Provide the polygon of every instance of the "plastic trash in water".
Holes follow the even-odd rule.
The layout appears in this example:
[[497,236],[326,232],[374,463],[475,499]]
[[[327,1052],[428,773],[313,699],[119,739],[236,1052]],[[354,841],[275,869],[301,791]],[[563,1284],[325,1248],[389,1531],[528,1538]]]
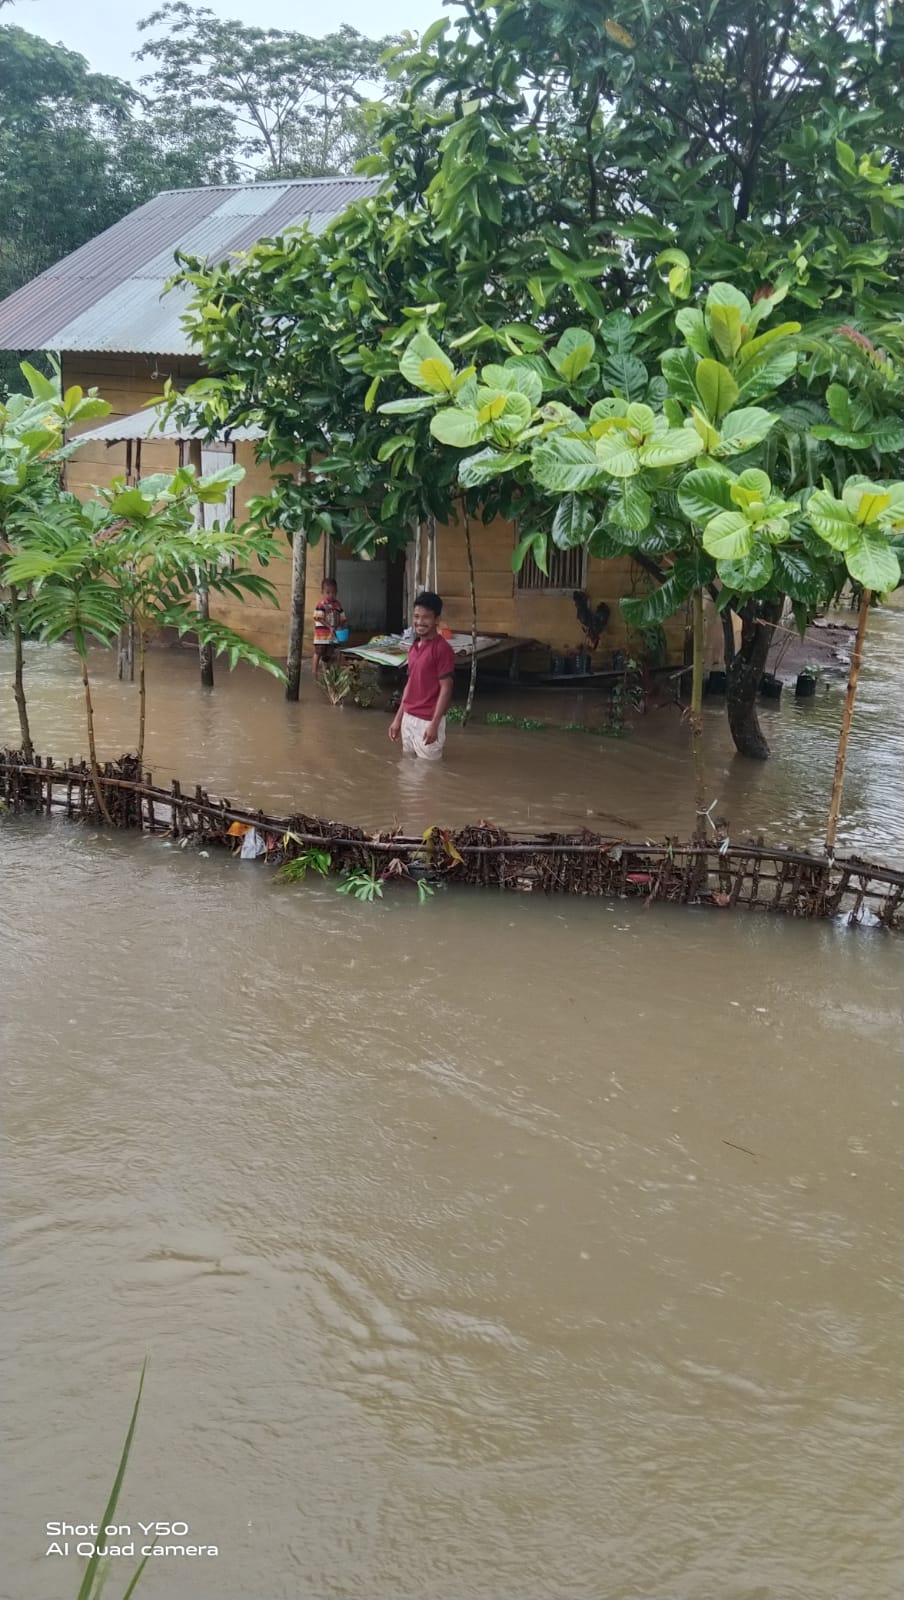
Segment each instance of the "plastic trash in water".
[[244,860],[251,859],[256,859],[266,853],[265,841],[257,829],[251,828],[243,837],[240,855],[240,859]]

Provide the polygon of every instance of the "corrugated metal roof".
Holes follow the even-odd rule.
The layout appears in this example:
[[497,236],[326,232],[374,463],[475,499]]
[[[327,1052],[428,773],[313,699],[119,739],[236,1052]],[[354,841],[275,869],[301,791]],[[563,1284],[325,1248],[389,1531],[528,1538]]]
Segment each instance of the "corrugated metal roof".
[[158,355],[191,354],[191,347],[179,323],[187,295],[181,290],[170,291],[162,301],[164,283],[172,275],[176,249],[218,261],[305,222],[317,234],[354,201],[376,194],[380,181],[352,177],[271,181],[254,184],[165,191],[0,302],[0,350],[96,351]]
[[[193,427],[190,423],[178,425],[172,422],[162,423],[160,407],[151,407],[123,418],[118,418],[77,435],[80,440],[100,441],[109,444],[128,441],[176,442],[201,437],[206,439],[206,429]],[[264,437],[264,430],[251,424],[229,429],[228,433],[218,434],[213,442],[229,443],[255,441]]]

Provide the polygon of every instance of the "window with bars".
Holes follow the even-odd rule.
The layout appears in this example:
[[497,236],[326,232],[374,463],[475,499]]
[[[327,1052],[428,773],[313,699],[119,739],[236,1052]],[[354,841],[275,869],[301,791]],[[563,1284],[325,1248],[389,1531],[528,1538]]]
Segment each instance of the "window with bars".
[[516,578],[516,587],[519,592],[569,592],[584,588],[586,577],[586,551],[580,547],[568,550],[560,550],[550,547],[547,555],[548,575],[543,573],[529,553]]

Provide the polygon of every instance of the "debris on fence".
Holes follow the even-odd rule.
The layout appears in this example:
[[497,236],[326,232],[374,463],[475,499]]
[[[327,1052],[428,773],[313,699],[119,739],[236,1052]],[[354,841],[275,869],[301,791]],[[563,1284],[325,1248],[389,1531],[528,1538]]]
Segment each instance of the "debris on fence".
[[[831,918],[844,914],[853,924],[869,917],[888,929],[904,930],[904,871],[853,856],[829,858],[757,840],[739,844],[717,834],[713,841],[626,841],[589,832],[517,835],[484,821],[455,830],[432,827],[419,837],[395,831],[367,833],[359,827],[302,814],[277,817],[210,796],[199,786],[186,793],[175,778],[168,789],[155,784],[131,755],[103,765],[99,784],[114,827],[168,835],[182,843],[241,850],[245,836],[255,831],[254,854],[277,866],[315,850],[328,853],[332,870],[350,873],[376,870],[379,877],[404,874],[502,890],[616,897],[730,908],[742,905],[805,918]],[[89,767],[83,760],[57,764],[50,757],[26,759],[19,751],[0,751],[0,796],[9,812],[55,814],[74,821],[101,822]]]

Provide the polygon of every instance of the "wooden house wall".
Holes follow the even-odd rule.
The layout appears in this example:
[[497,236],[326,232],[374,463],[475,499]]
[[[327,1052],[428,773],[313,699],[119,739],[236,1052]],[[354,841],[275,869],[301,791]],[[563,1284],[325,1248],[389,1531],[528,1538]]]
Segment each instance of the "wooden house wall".
[[[516,535],[513,523],[499,519],[490,525],[472,524],[479,630],[535,639],[557,652],[576,648],[584,639],[570,593],[519,591],[510,563]],[[110,420],[137,412],[162,393],[166,377],[185,380],[201,375],[200,365],[190,359],[69,353],[63,358],[63,383],[97,388],[113,407]],[[286,658],[291,567],[287,545],[286,559],[271,564],[265,572],[277,591],[280,608],[251,599],[240,602],[221,596],[211,596],[211,614],[281,660]],[[613,649],[631,649],[632,643],[618,605],[619,594],[646,592],[648,577],[628,558],[617,561],[589,560],[586,587],[593,605],[606,601],[612,613],[600,647],[604,657]],[[471,614],[467,556],[462,524],[438,528],[437,559],[439,588],[444,600],[444,619],[453,629],[470,630]],[[84,494],[126,472],[126,444],[90,443],[67,464],[67,484],[75,493]],[[235,456],[247,473],[236,492],[236,516],[242,519],[249,499],[270,489],[270,468],[255,463],[253,443],[238,443]],[[326,549],[324,543],[309,552],[305,612],[305,647],[309,650],[312,636],[312,612],[324,572]],[[175,470],[179,460],[177,445],[147,442],[142,445],[141,472]],[[671,660],[681,660],[685,630],[683,613],[665,624]]]

